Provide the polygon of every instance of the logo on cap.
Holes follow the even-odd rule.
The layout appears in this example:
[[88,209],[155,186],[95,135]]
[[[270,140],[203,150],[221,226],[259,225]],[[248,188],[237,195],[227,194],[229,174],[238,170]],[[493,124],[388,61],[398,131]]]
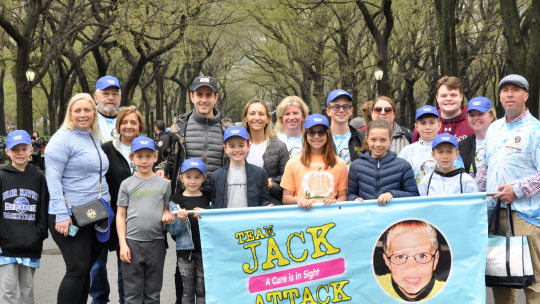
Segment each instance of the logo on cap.
[[22,139],[22,135],[20,135],[13,137],[13,140],[18,140]]
[[190,164],[194,166],[198,166],[198,163],[196,162],[190,162]]
[[113,80],[108,80],[108,83],[113,84],[116,82]]
[[431,111],[431,108],[425,108],[422,110],[426,112]]
[[450,140],[450,138],[448,137],[443,137],[440,139],[445,140]]
[[203,83],[209,83],[210,81],[210,79],[208,78],[200,78],[200,82]]
[[472,102],[474,103],[472,104],[477,106],[481,104],[481,102]]
[[148,141],[141,141],[139,142],[143,145],[147,145],[148,143]]
[[231,133],[234,134],[238,134],[240,130],[231,130]]
[[322,119],[320,118],[314,118],[314,121],[317,122],[322,122]]

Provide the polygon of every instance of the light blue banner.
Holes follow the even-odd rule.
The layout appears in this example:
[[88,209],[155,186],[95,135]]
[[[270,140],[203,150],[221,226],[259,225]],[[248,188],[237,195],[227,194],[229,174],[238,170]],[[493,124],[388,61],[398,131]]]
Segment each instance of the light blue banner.
[[487,222],[486,193],[447,196],[394,199],[386,206],[378,206],[375,201],[357,202],[345,202],[328,206],[316,206],[308,211],[292,206],[207,210],[201,212],[200,224],[207,303],[231,303],[254,304],[278,303],[305,304],[348,302],[353,303],[400,303],[419,300],[432,303],[485,303],[485,273],[487,238]]

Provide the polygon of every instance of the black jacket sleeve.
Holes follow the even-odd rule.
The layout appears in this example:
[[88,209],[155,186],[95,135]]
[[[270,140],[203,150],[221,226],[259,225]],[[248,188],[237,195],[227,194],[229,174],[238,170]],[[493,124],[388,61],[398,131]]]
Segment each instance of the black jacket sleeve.
[[287,163],[290,158],[289,154],[287,150],[286,145],[281,145],[279,150],[278,157],[278,171],[279,175],[275,176],[272,181],[273,181],[273,185],[271,190],[270,191],[271,194],[278,197],[282,197],[283,191],[283,190],[280,185],[285,169],[285,167]]
[[262,171],[261,184],[259,195],[259,202],[260,206],[266,206],[270,204],[270,199],[268,185],[267,183],[268,179],[268,175],[266,171],[264,170],[260,170]]

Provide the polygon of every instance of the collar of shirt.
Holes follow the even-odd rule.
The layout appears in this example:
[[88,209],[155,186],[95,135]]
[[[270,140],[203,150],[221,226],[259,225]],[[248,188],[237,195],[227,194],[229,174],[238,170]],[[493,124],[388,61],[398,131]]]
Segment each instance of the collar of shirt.
[[508,123],[516,123],[522,121],[530,113],[528,108],[526,108],[526,111],[519,116],[513,120],[509,122],[507,119],[507,117],[505,114],[505,122]]

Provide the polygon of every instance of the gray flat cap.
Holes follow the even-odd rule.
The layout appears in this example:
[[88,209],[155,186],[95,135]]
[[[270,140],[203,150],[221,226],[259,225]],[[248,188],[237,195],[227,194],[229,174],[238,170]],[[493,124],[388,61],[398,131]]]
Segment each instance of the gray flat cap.
[[366,123],[364,119],[360,117],[357,117],[353,119],[349,122],[349,125],[356,129],[359,129],[366,125]]
[[529,90],[529,84],[527,80],[523,77],[519,75],[515,74],[510,74],[512,75],[508,75],[502,79],[499,83],[498,88],[500,92],[501,90],[503,85],[507,84],[508,83],[512,83],[517,85],[523,88],[528,92]]

